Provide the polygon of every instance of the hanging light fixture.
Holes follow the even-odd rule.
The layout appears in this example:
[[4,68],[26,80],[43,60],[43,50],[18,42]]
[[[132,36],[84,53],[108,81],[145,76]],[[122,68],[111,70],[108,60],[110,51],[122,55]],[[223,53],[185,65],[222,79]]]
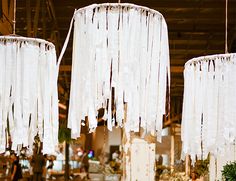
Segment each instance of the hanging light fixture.
[[196,155],[200,159],[206,159],[209,153],[214,155],[224,152],[224,145],[233,144],[236,138],[236,124],[235,120],[236,100],[235,96],[236,82],[235,76],[236,68],[236,54],[222,54],[220,55],[215,55],[196,58],[189,61],[185,64],[184,77],[185,81],[184,86],[184,96],[182,120],[182,130],[183,152],[191,155],[192,160],[195,160]]
[[0,65],[2,69],[0,76],[0,95],[1,99],[0,110],[0,144],[1,152],[5,152],[6,134],[6,130],[9,130],[8,134],[10,134],[12,143],[12,149],[16,151],[18,143],[23,145],[32,148],[35,136],[38,134],[41,140],[44,144],[44,153],[54,153],[54,146],[57,145],[58,119],[58,106],[57,83],[57,69],[55,48],[53,44],[43,40],[39,39],[10,36],[0,36]]
[[182,120],[182,132],[181,134],[183,145],[182,151],[183,155],[190,155],[194,164],[196,157],[199,159],[206,159],[209,153],[214,156],[223,155],[226,153],[228,148],[235,143],[236,137],[236,123],[235,119],[236,115],[236,100],[235,96],[236,84],[236,54],[234,53],[229,54],[227,44],[227,9],[228,1],[226,0],[226,16],[225,39],[225,54],[212,55],[194,58],[186,62],[184,72],[184,94]]
[[[74,31],[72,67],[72,76],[70,98],[68,122],[68,126],[72,131],[72,137],[76,138],[80,136],[81,124],[81,120],[85,120],[85,117],[88,116],[90,131],[94,131],[97,126],[97,116],[99,108],[104,108],[105,111],[103,119],[107,120],[108,129],[112,130],[113,125],[124,126],[127,133],[131,131],[138,132],[140,127],[144,128],[145,132],[150,132],[157,135],[159,141],[161,137],[162,121],[165,110],[167,83],[167,77],[169,78],[168,83],[170,85],[169,51],[167,26],[164,17],[158,12],[154,10],[132,4],[122,3],[108,3],[104,4],[95,4],[76,10],[71,23],[71,28],[74,20]],[[65,49],[69,39],[70,29],[63,50]],[[125,111],[127,116],[125,124],[123,123]],[[64,53],[62,50],[59,60],[60,61]],[[127,103],[127,110],[124,109],[124,103]],[[112,89],[114,89],[114,99],[112,97]],[[112,106],[113,99],[114,101],[114,109]]]
[[43,152],[47,154],[55,154],[55,147],[58,142],[58,99],[57,86],[58,68],[56,60],[56,55],[55,46],[51,43],[41,39],[20,37],[15,35],[15,28],[16,0],[14,0],[14,7],[13,35],[5,36],[0,36],[0,65],[1,69],[0,76],[0,153],[4,152],[9,142],[9,135],[12,143],[11,149],[17,151],[19,145],[27,147],[32,151],[34,138],[37,134],[43,143]]

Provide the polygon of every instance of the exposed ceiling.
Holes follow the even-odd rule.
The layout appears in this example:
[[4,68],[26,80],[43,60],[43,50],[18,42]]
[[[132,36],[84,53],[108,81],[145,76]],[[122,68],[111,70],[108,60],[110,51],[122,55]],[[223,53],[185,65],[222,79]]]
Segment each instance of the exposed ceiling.
[[[121,0],[121,2],[133,3],[138,5],[142,5],[156,10],[163,14],[167,22],[169,33],[170,61],[171,61],[171,99],[175,101],[182,101],[183,87],[183,66],[186,61],[194,57],[211,54],[224,53],[225,45],[225,0],[128,0]],[[44,38],[54,42],[56,45],[59,53],[63,44],[69,28],[69,24],[75,9],[76,9],[95,3],[103,3],[108,1],[100,0],[17,0],[17,14],[16,33],[23,36],[28,36]],[[72,37],[63,59],[59,77],[59,89],[61,98],[68,96],[70,77],[72,46]],[[231,52],[231,46],[236,38],[236,0],[228,0],[228,40],[229,52]],[[4,23],[4,10],[1,11],[2,21],[0,24],[0,30],[3,34],[2,28],[7,25]],[[4,9],[3,2],[7,0],[2,0],[2,9]],[[118,1],[112,0],[108,2],[114,3]],[[181,108],[181,103],[177,103]],[[9,3],[14,0],[8,0]],[[12,28],[8,24],[8,28]],[[176,111],[181,113],[181,110]],[[172,110],[176,112],[175,108]]]

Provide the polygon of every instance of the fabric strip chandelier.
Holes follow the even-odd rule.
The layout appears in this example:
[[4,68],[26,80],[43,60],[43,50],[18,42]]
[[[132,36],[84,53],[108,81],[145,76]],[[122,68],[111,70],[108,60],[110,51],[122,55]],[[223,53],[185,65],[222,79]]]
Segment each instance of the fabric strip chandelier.
[[[121,3],[106,4],[94,4],[76,11],[72,20],[71,27],[74,21],[74,31],[72,69],[72,76],[70,98],[68,122],[68,126],[72,131],[72,137],[76,138],[80,136],[81,126],[81,120],[85,120],[85,117],[88,116],[90,131],[94,131],[97,126],[97,116],[99,108],[104,108],[105,111],[103,119],[107,120],[107,126],[110,131],[115,124],[115,119],[118,126],[124,126],[127,133],[131,131],[138,132],[141,126],[147,132],[157,134],[159,141],[161,137],[162,121],[165,110],[167,83],[170,85],[169,51],[167,26],[164,18],[159,12],[143,7],[131,4]],[[127,120],[124,125],[124,103],[127,103]],[[69,33],[64,47],[64,51],[69,38]],[[114,89],[114,98],[112,98],[112,89]],[[63,50],[58,62],[63,57]],[[112,108],[112,100],[116,108]]]
[[190,155],[194,164],[196,157],[199,159],[206,159],[209,153],[214,156],[223,155],[230,149],[230,145],[235,145],[236,135],[236,97],[235,99],[236,81],[235,75],[236,69],[236,54],[234,53],[229,54],[227,44],[227,24],[228,0],[226,0],[226,9],[225,32],[225,54],[212,55],[194,58],[186,62],[184,72],[184,95],[183,106],[181,136],[183,144],[182,153],[183,151],[183,156]]
[[8,141],[8,136],[11,135],[12,149],[16,151],[18,147],[17,146],[22,144],[32,150],[34,138],[37,134],[43,143],[43,152],[47,154],[55,154],[55,147],[58,142],[58,104],[57,81],[58,71],[55,48],[53,44],[41,39],[27,38],[15,36],[0,36],[0,66],[2,70],[0,72],[0,153],[4,152]]
[[222,54],[216,55],[195,58],[189,61],[185,64],[184,77],[184,96],[182,122],[182,129],[183,153],[191,155],[192,160],[195,160],[196,155],[200,159],[206,159],[209,153],[215,155],[220,154],[224,154],[224,146],[234,144],[236,137],[236,99],[235,95],[236,85],[236,78],[235,74],[236,70],[236,54]]

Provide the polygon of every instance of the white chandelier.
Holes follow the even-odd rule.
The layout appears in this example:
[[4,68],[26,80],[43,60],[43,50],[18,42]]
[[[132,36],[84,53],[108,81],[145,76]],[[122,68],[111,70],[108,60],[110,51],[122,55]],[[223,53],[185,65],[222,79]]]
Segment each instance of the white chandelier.
[[214,155],[223,154],[228,145],[234,144],[236,139],[236,98],[235,94],[236,88],[236,54],[222,54],[216,55],[195,58],[190,60],[185,64],[184,77],[184,95],[182,119],[182,129],[183,153],[190,155],[192,160],[195,161],[196,156],[200,159],[206,159],[209,153]]
[[10,134],[12,143],[12,149],[17,151],[17,146],[22,144],[32,150],[34,139],[34,137],[38,134],[41,141],[43,141],[43,152],[49,154],[54,154],[55,147],[58,142],[58,103],[57,82],[58,70],[57,66],[55,48],[53,44],[40,39],[28,38],[13,36],[0,36],[0,66],[2,70],[0,72],[0,153],[4,152],[9,134]]
[[[167,26],[164,18],[159,12],[143,7],[131,4],[123,3],[119,4],[94,4],[76,11],[74,15],[74,34],[72,66],[72,75],[69,110],[68,126],[72,131],[72,138],[80,137],[81,124],[81,120],[88,116],[90,131],[94,131],[97,126],[97,116],[99,107],[105,109],[104,119],[107,120],[107,126],[110,131],[115,124],[115,118],[119,126],[123,126],[124,112],[124,103],[127,103],[127,120],[124,125],[127,132],[133,131],[137,132],[141,126],[145,131],[157,134],[159,141],[161,136],[163,114],[165,114],[165,110],[167,83],[167,77],[169,78],[168,83],[170,85],[169,51]],[[112,110],[112,88],[114,88],[114,96],[115,114]],[[62,50],[61,58],[64,52]]]

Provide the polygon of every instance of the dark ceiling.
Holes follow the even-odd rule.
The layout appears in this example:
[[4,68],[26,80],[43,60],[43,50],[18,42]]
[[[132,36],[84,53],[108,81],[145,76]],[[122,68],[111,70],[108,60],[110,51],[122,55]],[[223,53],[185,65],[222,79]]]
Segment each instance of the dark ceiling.
[[[171,94],[172,100],[178,100],[182,101],[183,87],[183,66],[186,61],[194,57],[211,54],[224,53],[225,49],[225,0],[128,0],[130,1],[124,0],[120,2],[132,3],[149,7],[158,11],[163,14],[167,22],[169,33],[170,61],[171,61]],[[49,40],[55,43],[59,52],[64,42],[74,10],[94,3],[103,3],[108,1],[100,0],[17,0],[17,14],[16,33],[20,35],[44,38]],[[72,37],[65,54],[60,71],[59,80],[59,90],[61,98],[68,95],[70,76],[72,46]],[[236,41],[233,43],[236,37],[236,0],[228,0],[228,39],[229,53],[234,46],[234,53]],[[114,3],[118,1],[112,0],[108,2]]]

